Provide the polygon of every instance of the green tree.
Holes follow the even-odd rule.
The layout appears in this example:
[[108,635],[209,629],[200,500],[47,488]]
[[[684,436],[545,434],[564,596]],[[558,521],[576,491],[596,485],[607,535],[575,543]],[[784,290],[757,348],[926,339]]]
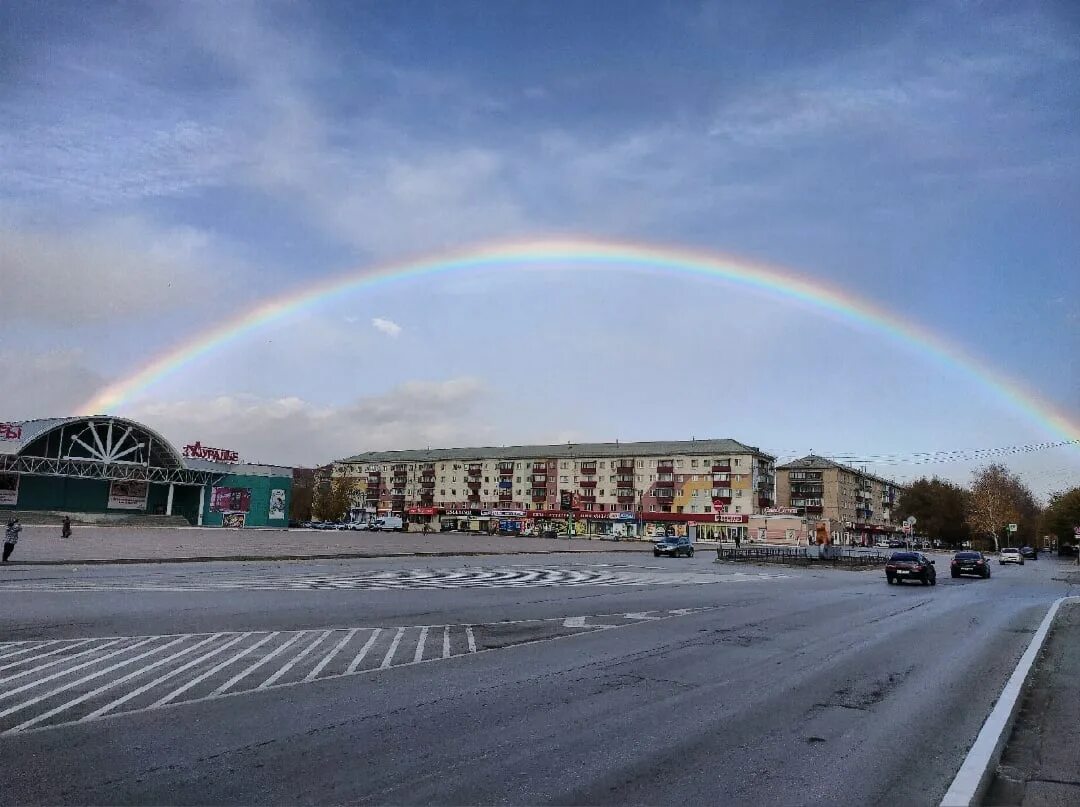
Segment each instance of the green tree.
[[[1039,507],[1029,488],[1002,464],[992,464],[976,471],[968,498],[967,522],[974,536],[993,541],[995,552],[999,549],[1003,539],[1018,543],[1031,543],[1034,539],[1039,517]],[[1016,537],[1008,537],[1007,526],[1011,523],[1019,525]]]
[[912,515],[917,519],[917,532],[942,541],[949,546],[958,546],[971,539],[971,531],[966,518],[968,492],[960,486],[944,480],[922,478],[910,484],[900,497],[897,507],[893,511],[893,521],[901,521]]
[[317,518],[324,521],[339,521],[345,516],[351,504],[350,487],[348,480],[341,478],[337,478],[325,485],[320,491],[314,502],[314,513]]
[[1074,528],[1080,525],[1080,487],[1066,491],[1052,494],[1048,505],[1043,514],[1040,531],[1044,534],[1051,534],[1056,538],[1059,547],[1069,544],[1074,545],[1079,542],[1075,536]]

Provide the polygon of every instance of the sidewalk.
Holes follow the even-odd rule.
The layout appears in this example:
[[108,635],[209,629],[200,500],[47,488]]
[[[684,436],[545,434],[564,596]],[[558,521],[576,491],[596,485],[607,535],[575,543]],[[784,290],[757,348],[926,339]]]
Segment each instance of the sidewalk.
[[1063,807],[1080,804],[1080,604],[1064,604],[1059,612],[1037,661],[1020,710],[994,779],[983,802],[987,805],[1023,805],[1027,807]]
[[577,552],[648,551],[651,544],[639,541],[505,537],[451,533],[381,533],[358,531],[185,529],[163,528],[75,527],[72,539],[60,539],[58,527],[25,526],[9,565],[31,564],[169,562],[217,560],[303,559],[416,555],[446,555]]

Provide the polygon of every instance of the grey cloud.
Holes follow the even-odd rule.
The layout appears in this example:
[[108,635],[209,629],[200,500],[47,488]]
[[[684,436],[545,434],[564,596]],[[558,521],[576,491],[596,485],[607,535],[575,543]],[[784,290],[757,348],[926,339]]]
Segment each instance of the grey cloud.
[[81,351],[68,349],[40,352],[28,350],[0,349],[0,420],[18,420],[68,415],[104,384],[103,376],[87,367],[85,355]]
[[208,400],[149,403],[134,407],[131,415],[160,430],[174,442],[199,439],[208,444],[220,444],[238,450],[247,460],[310,466],[366,450],[416,448],[487,441],[488,429],[476,425],[473,410],[486,390],[482,382],[469,376],[438,381],[411,381],[380,395],[361,398],[340,406],[319,405],[293,396],[273,399],[253,396],[222,396]]

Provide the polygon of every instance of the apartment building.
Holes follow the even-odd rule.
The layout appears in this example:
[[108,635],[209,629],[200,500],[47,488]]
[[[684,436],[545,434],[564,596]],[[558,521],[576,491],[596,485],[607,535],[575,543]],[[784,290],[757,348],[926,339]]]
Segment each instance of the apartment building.
[[[595,535],[685,534],[690,523],[699,524],[699,536],[733,537],[737,530],[745,537],[748,517],[774,505],[774,457],[733,439],[661,442],[599,443],[391,451],[362,453],[333,463],[331,477],[345,479],[353,492],[355,515],[395,514],[404,516],[416,528],[527,532],[553,528],[563,531],[572,523],[575,533]],[[572,505],[569,511],[563,509],[564,498]]]
[[844,543],[868,544],[880,537],[888,537],[900,531],[900,525],[893,522],[892,513],[903,489],[894,482],[816,455],[811,455],[779,466],[776,470],[776,488],[778,507],[792,508],[800,515],[830,523],[834,539]]

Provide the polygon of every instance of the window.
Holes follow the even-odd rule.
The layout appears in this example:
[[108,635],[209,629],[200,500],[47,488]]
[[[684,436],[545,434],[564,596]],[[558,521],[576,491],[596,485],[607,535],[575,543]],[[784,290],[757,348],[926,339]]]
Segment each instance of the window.
[[691,467],[697,467],[698,465],[698,460],[696,459],[692,459],[691,462]]
[[649,511],[652,512],[656,512],[657,510],[657,506],[655,505],[650,505],[649,507]]
[[517,483],[521,483],[522,479],[520,476],[515,478]]
[[615,482],[616,481],[616,477],[613,475],[609,477],[609,481],[611,482]]
[[640,468],[641,467],[643,467],[644,463],[645,462],[641,459],[636,460],[636,466]]
[[735,496],[741,498],[743,494],[743,490],[741,489],[736,489],[735,492]]
[[451,482],[456,482],[457,480],[456,475],[454,475],[453,474]]
[[564,475],[560,476],[560,482],[563,483],[567,483],[568,481],[568,476]]
[[684,509],[683,506],[677,506],[676,511],[678,513],[683,513]]
[[441,476],[440,478],[440,482],[445,482],[446,478],[445,476]]
[[604,468],[605,467],[605,463],[604,461],[600,461],[598,464],[599,469],[600,468]]
[[741,513],[741,507],[738,505],[736,505],[735,508],[735,512],[737,513]]
[[734,458],[733,463],[733,465],[737,467],[740,466],[741,462],[740,463],[740,458]]
[[602,497],[606,494],[605,493],[604,489],[600,489],[599,492],[599,496]]
[[446,495],[445,489],[441,489],[440,492],[440,496],[443,497]]
[[690,513],[696,513],[697,511],[697,505],[690,505]]
[[564,461],[560,462],[559,467],[562,469],[567,469],[569,466],[568,462]]
[[488,483],[490,482],[490,477],[485,477],[485,482]]
[[450,493],[452,497],[453,496],[457,496],[456,491],[455,489],[451,489]]

